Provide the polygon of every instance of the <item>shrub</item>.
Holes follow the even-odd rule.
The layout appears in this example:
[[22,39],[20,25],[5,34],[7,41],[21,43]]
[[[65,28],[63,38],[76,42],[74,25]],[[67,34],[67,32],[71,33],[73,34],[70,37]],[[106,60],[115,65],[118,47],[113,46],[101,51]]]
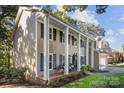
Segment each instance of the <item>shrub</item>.
[[76,80],[82,77],[86,76],[86,74],[81,71],[79,72],[74,73],[67,75],[66,75],[55,80],[52,80],[48,85],[48,87],[59,87],[71,82]]
[[1,79],[0,83],[2,83],[7,82],[5,83],[10,82],[14,82],[12,83],[20,82],[24,82],[25,80],[24,73],[26,69],[22,68],[17,68],[19,69],[13,68],[9,69],[5,67],[2,67],[0,70],[0,79]]
[[87,66],[83,66],[82,68],[81,66],[81,71],[84,72],[88,71],[88,70]]
[[95,72],[95,68],[94,70],[91,66],[87,65],[89,66],[85,66],[81,67],[81,71],[84,72],[90,71],[91,72]]

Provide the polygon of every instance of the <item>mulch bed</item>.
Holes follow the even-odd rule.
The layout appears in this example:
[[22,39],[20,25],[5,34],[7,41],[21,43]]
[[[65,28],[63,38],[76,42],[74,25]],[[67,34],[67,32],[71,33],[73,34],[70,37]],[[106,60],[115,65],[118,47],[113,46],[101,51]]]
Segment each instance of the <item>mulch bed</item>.
[[23,83],[25,82],[21,83],[6,83],[0,84],[0,88],[40,88],[41,86],[27,82]]

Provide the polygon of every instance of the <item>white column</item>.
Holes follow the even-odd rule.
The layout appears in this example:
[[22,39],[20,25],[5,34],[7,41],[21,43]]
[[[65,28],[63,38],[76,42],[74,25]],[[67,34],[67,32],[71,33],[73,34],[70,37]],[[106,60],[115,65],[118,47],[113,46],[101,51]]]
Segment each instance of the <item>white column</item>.
[[91,50],[91,67],[94,68],[94,41],[92,41]]
[[44,80],[49,80],[49,18],[47,14],[44,18],[44,44],[43,42],[44,46],[44,50],[43,48],[44,54],[44,71],[43,76],[44,74]]
[[36,70],[35,68],[36,77],[34,78],[38,77],[39,68],[38,63],[39,62],[38,57],[39,56],[38,53],[38,28],[37,30],[38,26],[37,17],[35,20],[35,25],[36,37]]
[[86,65],[89,65],[89,39],[87,37],[86,48]]
[[64,74],[66,74],[66,76],[69,72],[69,66],[68,63],[69,65],[68,58],[68,37],[69,29],[70,28],[66,27],[65,36],[65,61]]
[[77,65],[77,71],[80,71],[81,65],[80,58],[81,60],[80,55],[80,51],[81,47],[80,42],[80,34],[78,34],[78,52]]

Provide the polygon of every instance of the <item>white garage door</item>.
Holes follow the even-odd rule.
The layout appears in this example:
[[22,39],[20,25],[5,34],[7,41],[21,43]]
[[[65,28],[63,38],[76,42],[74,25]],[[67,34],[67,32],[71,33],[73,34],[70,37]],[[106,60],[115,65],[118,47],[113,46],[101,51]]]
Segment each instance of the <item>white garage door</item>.
[[101,70],[102,70],[106,69],[107,65],[107,58],[100,58],[99,62],[100,60],[99,65],[101,66],[99,66]]

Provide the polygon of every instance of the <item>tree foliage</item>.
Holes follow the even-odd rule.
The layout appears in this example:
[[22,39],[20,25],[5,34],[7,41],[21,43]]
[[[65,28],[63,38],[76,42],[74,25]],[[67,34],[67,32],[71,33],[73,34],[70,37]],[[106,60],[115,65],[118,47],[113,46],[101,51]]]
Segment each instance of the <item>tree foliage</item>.
[[[76,10],[80,10],[81,12],[85,10],[88,6],[89,5],[64,5],[63,8],[66,13],[66,11],[69,12],[75,12]],[[101,14],[106,12],[106,7],[107,9],[108,5],[96,5],[96,13]]]
[[121,49],[123,53],[124,51],[124,44],[122,44]]
[[104,40],[101,40],[101,48],[104,49],[110,49],[110,45],[108,41]]
[[18,8],[18,6],[0,6],[0,63],[1,65],[6,64],[7,64],[9,69],[10,63],[10,51],[12,47],[12,32],[14,25],[14,21]]

